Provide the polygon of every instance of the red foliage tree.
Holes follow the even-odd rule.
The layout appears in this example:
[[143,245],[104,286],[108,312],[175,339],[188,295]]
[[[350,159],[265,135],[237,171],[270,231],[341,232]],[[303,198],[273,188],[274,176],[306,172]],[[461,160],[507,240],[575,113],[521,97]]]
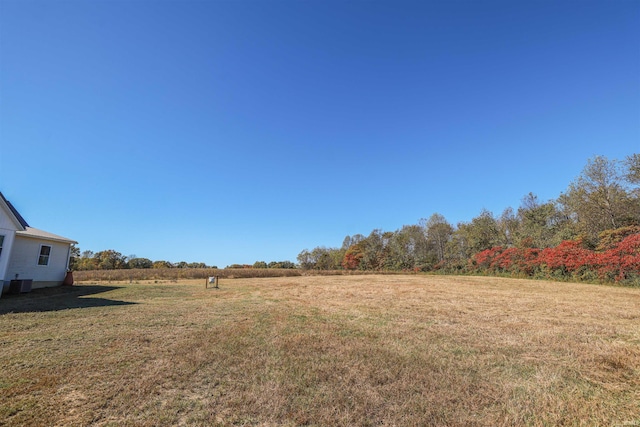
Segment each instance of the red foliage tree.
[[350,247],[346,252],[343,259],[342,264],[343,268],[347,270],[354,270],[358,269],[363,256],[361,248],[357,244]]

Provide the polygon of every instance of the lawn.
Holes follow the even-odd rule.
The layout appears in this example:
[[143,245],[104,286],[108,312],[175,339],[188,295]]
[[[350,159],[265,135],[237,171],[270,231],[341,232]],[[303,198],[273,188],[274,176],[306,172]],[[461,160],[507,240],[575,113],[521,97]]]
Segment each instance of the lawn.
[[294,277],[220,280],[220,289],[205,289],[204,280],[170,283],[103,283],[44,290],[0,299],[0,425],[103,426],[243,426],[362,426],[385,425],[404,426],[599,425],[640,426],[640,289],[494,278],[405,275]]

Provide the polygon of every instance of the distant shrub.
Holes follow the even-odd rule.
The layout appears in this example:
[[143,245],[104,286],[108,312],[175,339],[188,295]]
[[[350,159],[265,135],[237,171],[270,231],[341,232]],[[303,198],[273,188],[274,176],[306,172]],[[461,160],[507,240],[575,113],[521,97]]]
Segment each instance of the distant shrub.
[[470,263],[469,271],[473,273],[520,276],[558,280],[613,282],[637,287],[640,274],[640,233],[629,234],[629,230],[634,231],[638,228],[627,228],[617,233],[609,233],[607,242],[600,251],[590,249],[580,240],[565,240],[555,247],[542,249],[528,248],[508,248],[496,247],[482,251],[474,255]]

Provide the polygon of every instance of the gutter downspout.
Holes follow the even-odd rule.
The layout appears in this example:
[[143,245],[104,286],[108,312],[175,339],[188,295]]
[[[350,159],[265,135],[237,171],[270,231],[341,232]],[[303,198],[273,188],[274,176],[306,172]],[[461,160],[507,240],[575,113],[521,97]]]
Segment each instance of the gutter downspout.
[[68,247],[68,251],[66,263],[65,270],[68,271],[69,269],[70,257],[71,247],[71,243]]
[[69,269],[70,255],[71,249],[71,245],[70,243],[68,250],[67,260],[66,265],[66,271],[64,281],[63,279],[62,285],[71,286],[74,282],[72,273]]

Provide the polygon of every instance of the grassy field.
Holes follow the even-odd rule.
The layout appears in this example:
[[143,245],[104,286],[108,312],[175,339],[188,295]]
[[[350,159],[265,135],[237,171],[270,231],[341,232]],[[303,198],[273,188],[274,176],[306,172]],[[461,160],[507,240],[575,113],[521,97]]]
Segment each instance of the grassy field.
[[108,283],[42,290],[0,299],[0,425],[103,426],[209,426],[214,425],[295,426],[299,425],[346,426],[446,426],[546,426],[567,425],[640,426],[640,289],[469,276],[363,276],[293,277],[220,280],[221,289],[205,289],[203,280],[173,283]]
[[[144,281],[149,281],[153,282],[162,280],[167,281],[180,281],[202,279],[213,276],[217,276],[221,278],[251,278],[274,277],[286,277],[303,276],[303,271],[299,269],[257,268],[227,268],[223,269],[203,268],[153,268],[149,269],[129,269],[76,271],[72,273],[77,282],[108,282],[118,281],[130,283]],[[333,274],[337,274],[341,272],[334,271]]]

